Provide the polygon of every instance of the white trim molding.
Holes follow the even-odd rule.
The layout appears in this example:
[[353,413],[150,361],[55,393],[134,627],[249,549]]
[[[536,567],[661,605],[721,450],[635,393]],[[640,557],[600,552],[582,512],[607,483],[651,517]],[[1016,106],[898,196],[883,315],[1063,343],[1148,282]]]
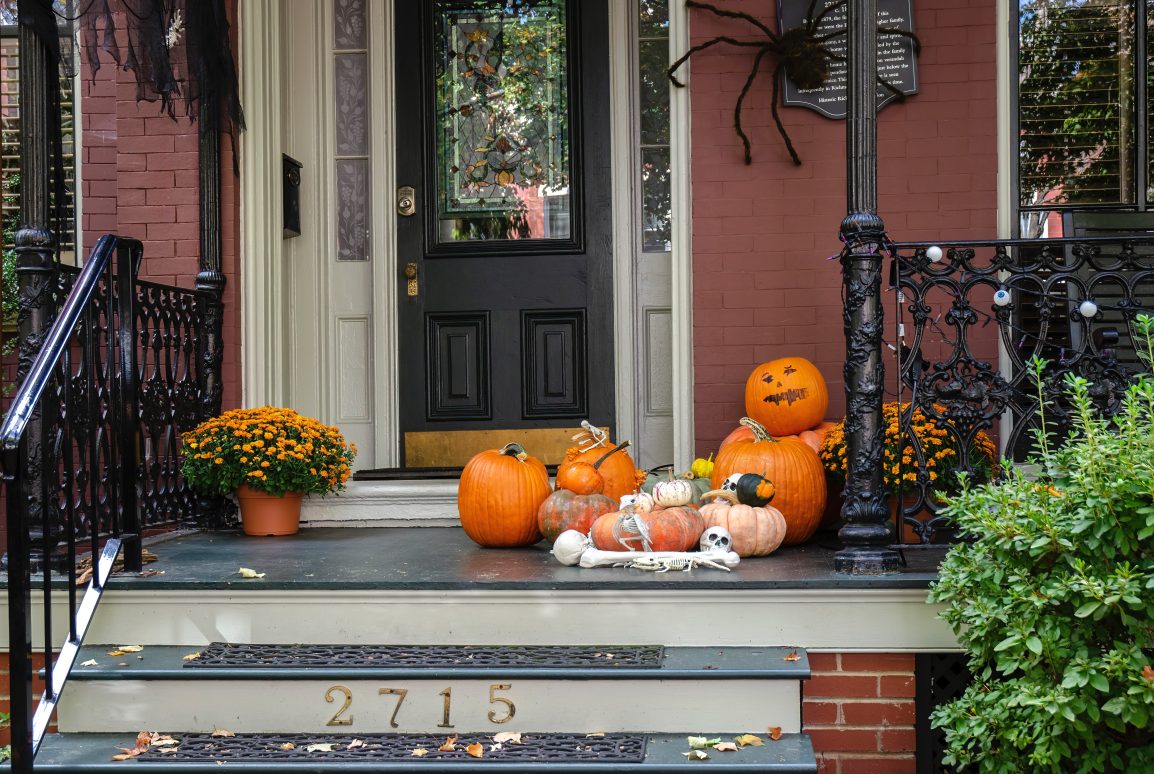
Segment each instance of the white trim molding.
[[285,392],[284,361],[282,237],[281,144],[282,134],[281,71],[282,3],[278,0],[244,0],[238,7],[240,98],[246,109],[246,131],[240,134],[240,267],[242,392],[244,405],[283,404]]
[[[691,117],[690,113],[689,88],[673,88],[670,99],[670,142],[672,226],[672,304],[673,350],[672,354],[674,441],[674,460],[678,469],[687,469],[695,456],[693,325],[693,304],[692,215],[690,145]],[[689,47],[689,16],[685,4],[671,0],[669,7],[670,27],[669,34],[671,62]],[[691,83],[688,72],[684,80],[688,87]]]

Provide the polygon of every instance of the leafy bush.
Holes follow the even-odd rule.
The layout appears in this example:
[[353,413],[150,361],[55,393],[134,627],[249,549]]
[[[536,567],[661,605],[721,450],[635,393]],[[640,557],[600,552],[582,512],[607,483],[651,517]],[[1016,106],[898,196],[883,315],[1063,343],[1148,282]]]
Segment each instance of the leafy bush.
[[[1068,439],[1055,449],[1046,435],[1044,409],[1031,473],[1011,466],[1000,482],[964,488],[946,510],[974,541],[951,548],[929,597],[948,606],[943,614],[965,647],[975,679],[962,697],[935,710],[932,723],[946,732],[946,763],[984,772],[1154,772],[1154,514],[1154,379],[1147,374],[1129,389],[1119,415],[1106,420],[1095,413],[1087,380],[1070,376],[1065,382],[1078,419]],[[1138,325],[1146,340],[1145,363],[1154,361],[1154,318],[1140,317]],[[1033,366],[1039,381],[1045,363]]]

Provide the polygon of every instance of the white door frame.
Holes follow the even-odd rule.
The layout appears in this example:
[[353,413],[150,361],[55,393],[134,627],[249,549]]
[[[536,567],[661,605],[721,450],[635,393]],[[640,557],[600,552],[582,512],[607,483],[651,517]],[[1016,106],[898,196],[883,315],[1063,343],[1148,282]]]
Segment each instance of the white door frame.
[[[290,392],[285,353],[288,314],[282,242],[281,162],[284,80],[282,26],[292,21],[281,0],[239,0],[238,22],[241,99],[246,111],[247,130],[241,134],[240,227],[241,368],[244,405],[282,404]],[[376,452],[371,467],[395,467],[398,463],[399,437],[397,292],[399,279],[392,183],[395,179],[395,114],[393,77],[372,79],[370,96],[376,121],[371,150],[373,179],[379,182],[372,195],[373,290],[381,305],[373,316]],[[689,114],[687,89],[675,89],[671,101],[671,155],[673,174],[673,297],[672,302],[674,446],[677,466],[686,467],[694,455],[692,297],[689,159]],[[614,243],[613,247],[616,398],[618,436],[633,437],[639,428],[634,395],[638,367],[629,324],[635,312],[633,271],[636,174],[614,176]],[[635,86],[615,77],[611,97],[614,170],[636,167],[632,126],[636,123]],[[610,0],[611,72],[631,71],[635,47],[628,39],[633,0]],[[393,51],[393,0],[370,3],[370,38],[372,51]],[[670,2],[670,50],[682,51],[688,43],[688,16],[682,3]],[[393,76],[392,61],[376,62],[375,67],[386,67]],[[309,84],[293,81],[292,89],[309,88]],[[318,308],[325,307],[324,297],[317,296]]]

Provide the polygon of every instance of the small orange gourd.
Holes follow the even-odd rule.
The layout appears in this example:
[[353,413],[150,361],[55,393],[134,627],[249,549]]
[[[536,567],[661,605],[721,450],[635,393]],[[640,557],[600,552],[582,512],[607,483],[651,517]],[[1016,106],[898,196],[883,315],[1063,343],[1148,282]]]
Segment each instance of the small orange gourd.
[[539,508],[550,493],[549,476],[542,461],[528,455],[520,445],[512,442],[501,449],[480,452],[469,460],[461,474],[458,493],[458,506],[461,523],[467,535],[478,544],[487,547],[516,547],[534,544],[541,539],[537,517]]

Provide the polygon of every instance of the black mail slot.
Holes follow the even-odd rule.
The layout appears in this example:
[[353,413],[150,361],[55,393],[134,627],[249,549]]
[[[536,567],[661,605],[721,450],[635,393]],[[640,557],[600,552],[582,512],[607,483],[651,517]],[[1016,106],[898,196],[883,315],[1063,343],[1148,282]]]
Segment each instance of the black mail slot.
[[286,154],[282,154],[283,210],[283,238],[299,237],[301,233],[300,220],[300,189],[302,164]]

